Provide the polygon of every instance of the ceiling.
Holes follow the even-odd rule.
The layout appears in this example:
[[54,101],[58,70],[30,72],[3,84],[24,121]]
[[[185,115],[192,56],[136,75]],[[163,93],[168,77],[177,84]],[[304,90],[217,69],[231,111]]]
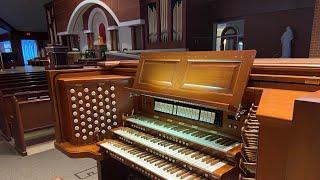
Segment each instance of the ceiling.
[[0,35],[8,33],[8,31],[0,27]]
[[[47,32],[47,24],[45,15],[44,4],[45,4],[51,1],[52,0],[0,0],[1,1],[0,10],[0,18],[4,20],[5,21],[16,30],[19,31]],[[3,33],[3,29],[1,27],[0,30],[0,34]]]

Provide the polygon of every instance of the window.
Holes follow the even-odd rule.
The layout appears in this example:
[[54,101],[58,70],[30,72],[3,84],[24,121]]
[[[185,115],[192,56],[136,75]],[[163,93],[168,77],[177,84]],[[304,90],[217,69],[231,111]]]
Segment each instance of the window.
[[23,54],[24,64],[28,64],[28,60],[34,59],[34,58],[38,57],[38,49],[37,42],[34,40],[21,40],[21,45]]
[[216,24],[215,27],[216,30],[215,35],[214,49],[218,51],[222,50],[243,50],[244,46],[243,40],[244,28],[244,22],[243,20],[239,20],[237,21],[233,21],[222,23]]
[[0,43],[0,52],[8,53],[12,52],[11,43],[10,41],[3,41],[1,42]]

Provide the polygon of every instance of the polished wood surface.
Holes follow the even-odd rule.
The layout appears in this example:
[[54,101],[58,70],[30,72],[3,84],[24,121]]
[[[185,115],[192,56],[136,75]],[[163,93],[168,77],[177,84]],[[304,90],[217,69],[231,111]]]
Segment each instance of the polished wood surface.
[[[261,98],[258,110],[257,111],[257,115],[261,123],[270,123],[274,121],[279,122],[287,123],[291,123],[293,114],[294,106],[294,102],[297,98],[305,96],[309,92],[299,91],[286,90],[272,89],[264,89]],[[267,116],[268,120],[268,121],[264,122],[264,120]]]
[[255,87],[264,89],[263,91],[257,113],[257,117],[260,123],[258,156],[256,180],[267,180],[271,179],[278,180],[286,179],[290,180],[301,179],[319,179],[319,172],[314,168],[318,162],[316,154],[311,154],[319,147],[311,140],[314,139],[318,121],[318,116],[315,109],[317,106],[318,93],[311,93],[320,89],[318,81],[320,74],[320,59],[256,59],[250,77],[249,86]]
[[289,149],[287,158],[288,158],[286,165],[286,178],[292,180],[298,180],[302,179],[307,180],[311,180],[320,179],[320,173],[318,167],[317,169],[320,159],[318,154],[320,148],[320,144],[318,140],[319,130],[318,128],[320,124],[319,118],[320,114],[320,91],[318,91],[296,99],[295,103],[293,119],[291,140],[290,140],[288,148]]
[[234,109],[238,107],[241,102],[244,91],[247,83],[247,79],[249,75],[251,66],[255,55],[255,51],[245,51],[241,52],[231,51],[229,52],[192,52],[158,53],[150,53],[142,54],[135,81],[133,88],[137,90],[150,92],[156,95],[175,97],[174,99],[187,99],[190,101],[201,101],[205,104],[215,106],[215,105],[224,104]]

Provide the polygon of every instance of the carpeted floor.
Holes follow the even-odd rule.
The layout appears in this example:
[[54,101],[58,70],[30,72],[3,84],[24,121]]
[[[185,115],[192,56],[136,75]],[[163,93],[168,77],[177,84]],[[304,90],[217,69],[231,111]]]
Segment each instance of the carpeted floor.
[[11,145],[3,141],[0,136],[0,179],[3,180],[51,180],[57,177],[61,177],[66,180],[96,180],[99,178],[97,176],[96,161],[89,159],[73,159],[69,158],[56,149],[53,149],[26,157],[22,157],[16,153]]

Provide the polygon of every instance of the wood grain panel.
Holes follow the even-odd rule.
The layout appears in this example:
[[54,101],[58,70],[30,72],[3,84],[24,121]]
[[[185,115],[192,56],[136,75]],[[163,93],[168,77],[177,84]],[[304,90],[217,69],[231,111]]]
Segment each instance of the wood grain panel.
[[188,99],[188,101],[209,105],[216,107],[222,105],[231,107],[228,109],[236,109],[241,102],[243,94],[244,93],[255,54],[255,51],[230,51],[226,52],[176,52],[154,53],[148,53],[142,54],[134,86],[135,91],[151,92],[149,94],[164,96],[179,100]]
[[173,81],[175,77],[175,73],[177,70],[177,63],[180,61],[175,61],[155,60],[146,60],[144,64],[141,75],[139,78],[139,82],[144,84],[148,84],[158,86],[165,86],[172,87],[174,82]]
[[231,94],[235,85],[235,79],[237,76],[241,61],[236,61],[228,63],[224,63],[223,60],[214,60],[198,61],[188,60],[188,64],[187,67],[182,86],[182,89],[188,89],[196,91],[213,92],[217,92],[222,93]]

